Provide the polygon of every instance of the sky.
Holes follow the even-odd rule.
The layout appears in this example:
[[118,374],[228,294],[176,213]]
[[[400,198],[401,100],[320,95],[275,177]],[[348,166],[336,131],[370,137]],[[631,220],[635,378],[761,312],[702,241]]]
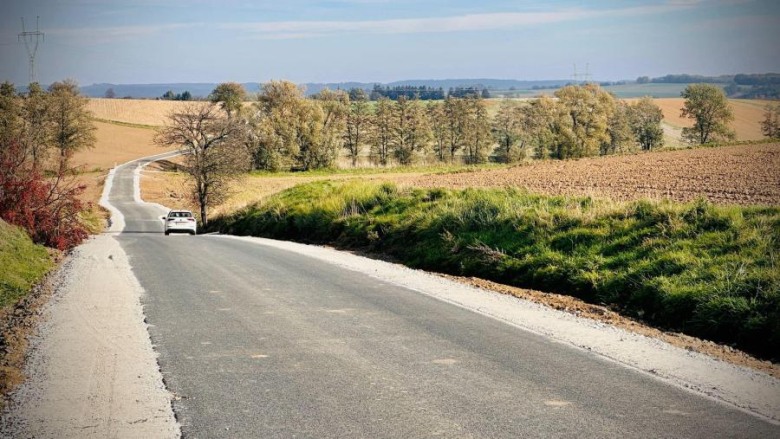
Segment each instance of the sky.
[[44,84],[70,77],[83,85],[98,83],[263,82],[272,79],[286,79],[298,82],[387,82],[406,79],[487,78],[531,80],[571,78],[575,63],[581,73],[587,64],[594,79],[604,81],[679,73],[711,75],[741,73],[780,72],[780,0],[537,1],[479,0],[282,0],[262,1],[240,0],[0,0],[0,78],[24,85],[29,79],[27,49],[17,36],[21,29],[21,17],[26,17],[28,30],[35,27],[35,17],[40,15],[40,30],[46,34],[36,56],[37,79]]

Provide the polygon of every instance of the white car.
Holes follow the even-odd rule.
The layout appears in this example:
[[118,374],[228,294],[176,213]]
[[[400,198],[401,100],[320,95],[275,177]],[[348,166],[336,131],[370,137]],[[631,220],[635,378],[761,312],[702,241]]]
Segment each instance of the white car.
[[182,232],[192,234],[190,235],[195,235],[197,230],[197,222],[191,211],[181,210],[171,210],[167,215],[161,217],[164,222],[164,231],[165,235]]

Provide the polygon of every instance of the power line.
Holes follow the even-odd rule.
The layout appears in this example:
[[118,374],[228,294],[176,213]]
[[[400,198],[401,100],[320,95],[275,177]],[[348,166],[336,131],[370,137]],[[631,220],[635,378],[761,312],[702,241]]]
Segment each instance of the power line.
[[22,32],[18,34],[18,39],[24,41],[29,57],[30,83],[36,82],[35,67],[35,58],[40,42],[45,40],[45,34],[39,30],[39,15],[36,19],[36,31],[27,31],[26,28],[24,18],[21,18],[22,24]]

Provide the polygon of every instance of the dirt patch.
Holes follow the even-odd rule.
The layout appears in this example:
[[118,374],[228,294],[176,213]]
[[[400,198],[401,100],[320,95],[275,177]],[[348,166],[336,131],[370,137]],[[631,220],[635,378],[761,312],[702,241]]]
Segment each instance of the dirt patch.
[[627,201],[645,198],[687,202],[702,198],[718,204],[759,205],[780,205],[780,144],[775,143],[646,153],[622,156],[597,157],[568,161],[545,161],[506,169],[450,174],[428,175],[415,178],[399,175],[393,180],[407,185],[423,187],[443,187],[461,189],[480,187],[519,187],[537,193],[556,195],[587,195],[621,201]]
[[746,367],[766,373],[776,378],[780,378],[780,365],[758,359],[742,351],[734,349],[728,346],[678,333],[665,332],[623,316],[606,307],[587,303],[574,297],[509,286],[478,278],[437,274],[441,277],[484,289],[521,298],[581,317],[587,318],[605,323],[642,335],[662,340],[674,346],[711,356],[735,365]]
[[35,286],[31,289],[30,293],[15,305],[0,310],[0,410],[6,405],[9,393],[17,386],[23,382],[25,377],[23,371],[30,337],[37,327],[38,321],[42,314],[42,308],[62,283],[60,273],[64,268],[63,255],[59,253],[54,253],[61,265],[54,268]]

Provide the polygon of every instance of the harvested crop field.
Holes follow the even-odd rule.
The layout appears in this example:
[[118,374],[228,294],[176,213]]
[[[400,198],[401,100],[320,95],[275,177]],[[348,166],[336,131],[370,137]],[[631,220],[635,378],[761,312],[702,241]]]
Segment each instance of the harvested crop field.
[[[764,138],[760,125],[761,120],[763,120],[765,107],[770,101],[752,100],[740,100],[732,99],[730,102],[734,114],[735,120],[730,124],[731,128],[735,130],[738,140],[742,141],[747,140],[759,140]],[[676,128],[689,127],[693,125],[692,120],[680,116],[681,110],[684,104],[684,98],[661,98],[653,100],[662,109],[665,122]],[[635,101],[635,99],[627,99],[627,101]]]
[[160,100],[114,99],[93,98],[89,100],[88,108],[96,118],[133,124],[160,126],[164,125],[169,114],[173,111],[189,104],[204,105],[200,102],[191,102]]
[[432,175],[410,178],[398,177],[399,182],[413,186],[458,188],[483,187],[520,187],[536,193],[570,195],[589,195],[617,200],[652,199],[666,198],[678,201],[691,201],[701,198],[720,204],[757,205],[780,205],[780,143],[768,144],[744,145],[715,148],[704,148],[585,159],[569,161],[550,161],[504,169],[464,173]]
[[165,152],[169,149],[159,147],[152,142],[156,131],[149,129],[144,129],[99,122],[95,122],[96,129],[96,143],[94,148],[83,150],[76,153],[72,160],[73,165],[82,167],[86,172],[97,169],[106,170],[130,160]]

